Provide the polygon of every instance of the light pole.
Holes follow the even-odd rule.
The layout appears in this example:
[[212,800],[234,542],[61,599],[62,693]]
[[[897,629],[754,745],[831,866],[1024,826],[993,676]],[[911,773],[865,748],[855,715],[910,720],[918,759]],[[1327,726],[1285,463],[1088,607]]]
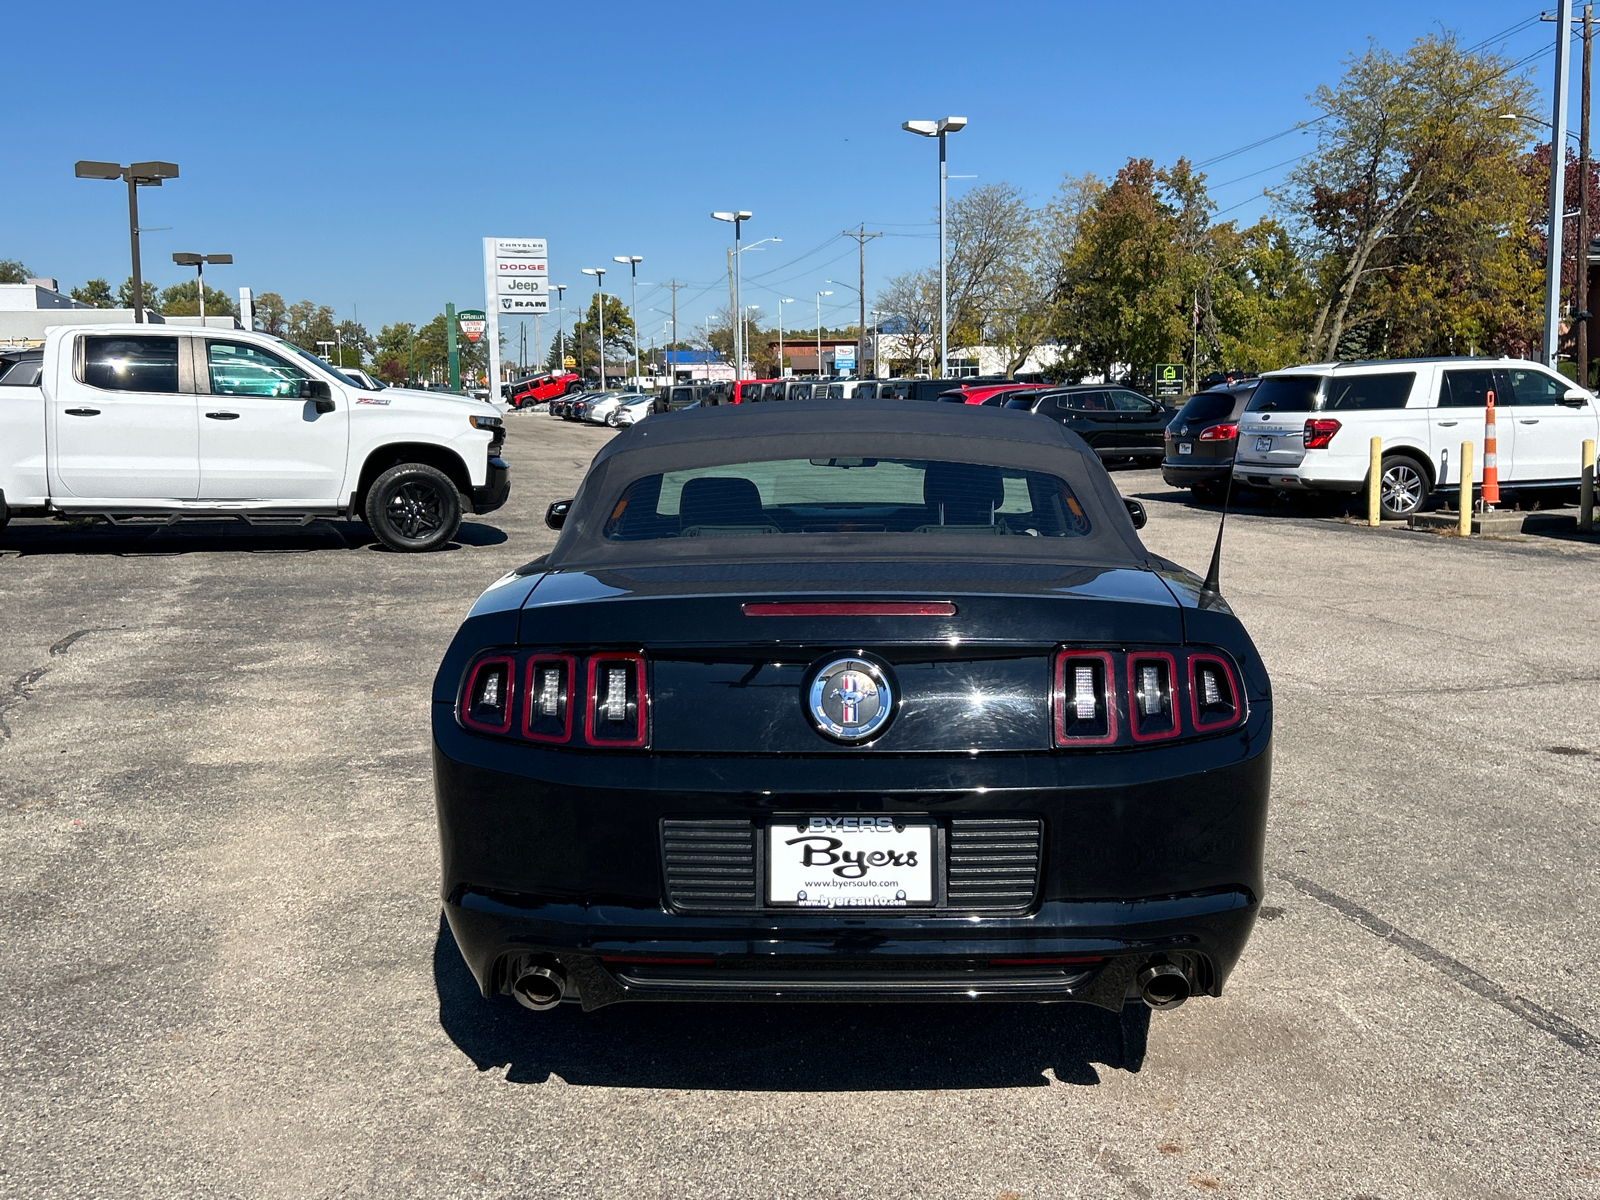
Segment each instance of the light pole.
[[778,370],[777,374],[779,379],[784,378],[785,369],[784,360],[784,343],[782,309],[783,304],[796,302],[795,298],[783,298],[778,301],[778,351],[777,360]]
[[816,340],[816,350],[817,378],[823,378],[822,357],[820,311],[820,299],[825,296],[829,296],[834,293],[830,290],[827,291],[817,291],[816,296],[817,317]]
[[[948,378],[947,340],[946,224],[946,134],[959,131],[967,125],[967,118],[950,116],[934,121],[904,121],[901,129],[926,137],[937,137],[939,144],[939,267],[940,289],[940,378]],[[1570,6],[1571,0],[1560,0]]]
[[208,263],[215,265],[231,265],[233,261],[231,254],[218,254],[204,255],[186,252],[174,252],[171,258],[175,264],[196,266],[197,272],[198,311],[201,328],[205,326],[205,304],[203,278],[203,266]]
[[[746,343],[748,345],[749,325],[749,319],[746,314],[759,311],[761,306],[757,305],[745,306],[741,314],[741,320],[745,322],[742,332]],[[755,373],[754,356],[754,352],[751,352],[751,370],[753,375]]]
[[742,270],[740,242],[742,223],[753,216],[752,212],[740,210],[731,212],[714,212],[710,215],[715,219],[733,223],[735,230],[735,288],[733,317],[735,345],[735,380],[743,378],[743,359],[744,353],[739,316],[742,303]]
[[564,336],[564,295],[567,285],[553,285],[558,295],[558,360],[557,369],[558,373],[565,371]]
[[111,163],[80,159],[75,165],[75,177],[109,180],[121,179],[128,183],[129,218],[134,317],[136,323],[144,323],[137,200],[137,186],[161,186],[163,180],[180,176],[177,164],[159,161],[134,163],[126,167]]
[[603,279],[606,268],[583,268],[582,273],[595,276],[597,280],[598,347],[599,361],[600,391],[606,391],[606,382],[604,352],[604,323],[603,316],[604,302]]
[[614,256],[613,261],[630,265],[630,285],[631,289],[630,310],[630,320],[635,324],[632,340],[634,344],[635,374],[636,387],[640,374],[637,316],[637,281],[636,276],[637,266],[642,260],[642,256]]
[[[1565,202],[1565,139],[1568,117],[1568,95],[1570,88],[1570,57],[1568,50],[1572,21],[1572,0],[1557,0],[1554,95],[1550,171],[1549,214],[1543,348],[1543,362],[1553,369],[1558,362],[1562,249]],[[1586,270],[1587,247],[1580,247],[1580,270]]]

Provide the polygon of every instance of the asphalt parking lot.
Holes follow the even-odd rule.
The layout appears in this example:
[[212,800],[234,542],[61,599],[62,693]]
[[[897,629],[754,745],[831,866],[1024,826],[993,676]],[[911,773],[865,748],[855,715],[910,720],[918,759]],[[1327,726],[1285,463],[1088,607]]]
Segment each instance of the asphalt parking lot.
[[[487,582],[548,548],[544,506],[568,495],[609,431],[512,413],[507,453],[515,475],[508,508],[467,522],[452,550],[419,557],[383,552],[358,524],[320,523],[295,532],[200,524],[152,532],[17,521],[0,533],[0,972],[0,1195],[36,1197],[974,1197],[1572,1197],[1600,1195],[1600,784],[1599,543],[1539,538],[1463,542],[1251,507],[1231,517],[1221,584],[1275,674],[1278,747],[1264,917],[1225,995],[1152,1016],[1147,1037],[1128,1036],[1111,1014],[1083,1007],[631,1007],[541,1015],[480,999],[440,921],[426,698],[434,668],[462,615]],[[1203,572],[1217,520],[1144,470],[1115,476],[1149,506],[1148,545]]]

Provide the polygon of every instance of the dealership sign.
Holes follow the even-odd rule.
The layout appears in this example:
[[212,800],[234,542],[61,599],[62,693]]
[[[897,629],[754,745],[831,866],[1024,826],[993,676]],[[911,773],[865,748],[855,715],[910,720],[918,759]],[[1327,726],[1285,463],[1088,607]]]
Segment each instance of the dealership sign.
[[482,330],[489,358],[488,379],[499,379],[499,317],[549,313],[547,243],[543,238],[486,238],[483,242],[486,312],[474,314],[485,319]]
[[459,330],[470,342],[475,343],[482,337],[487,324],[485,311],[480,310],[462,310],[457,315]]

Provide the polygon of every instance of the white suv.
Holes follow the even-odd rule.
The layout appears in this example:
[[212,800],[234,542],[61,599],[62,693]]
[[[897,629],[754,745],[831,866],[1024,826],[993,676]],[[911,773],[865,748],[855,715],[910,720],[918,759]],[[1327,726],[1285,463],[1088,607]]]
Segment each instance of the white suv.
[[1582,442],[1600,436],[1600,421],[1593,394],[1527,359],[1456,358],[1314,364],[1266,374],[1240,420],[1234,478],[1239,484],[1264,488],[1354,494],[1367,486],[1371,436],[1382,438],[1382,510],[1385,518],[1403,518],[1419,510],[1432,492],[1457,493],[1460,485],[1459,448],[1463,441],[1474,442],[1474,480],[1482,481],[1485,417],[1489,393],[1495,397],[1498,477],[1502,486],[1517,491],[1573,487],[1580,483]]

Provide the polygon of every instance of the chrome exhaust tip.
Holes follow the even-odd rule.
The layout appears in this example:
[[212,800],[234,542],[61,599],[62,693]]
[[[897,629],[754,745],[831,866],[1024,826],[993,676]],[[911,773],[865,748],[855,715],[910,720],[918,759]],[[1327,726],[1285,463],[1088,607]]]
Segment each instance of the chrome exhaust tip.
[[566,985],[565,974],[558,965],[529,966],[518,973],[512,983],[511,993],[519,1004],[533,1011],[546,1011],[560,1004],[564,996]]
[[1173,963],[1151,963],[1138,976],[1136,981],[1140,996],[1151,1009],[1159,1010],[1174,1009],[1182,1005],[1191,995],[1192,986],[1185,972]]

